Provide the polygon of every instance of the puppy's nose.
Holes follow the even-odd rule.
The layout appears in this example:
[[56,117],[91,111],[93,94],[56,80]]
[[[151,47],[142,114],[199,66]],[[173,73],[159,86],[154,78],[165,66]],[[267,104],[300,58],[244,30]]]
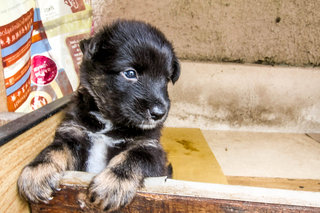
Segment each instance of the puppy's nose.
[[149,111],[152,119],[155,120],[160,120],[166,113],[166,108],[163,106],[155,105],[157,106],[153,106],[152,109],[151,107]]

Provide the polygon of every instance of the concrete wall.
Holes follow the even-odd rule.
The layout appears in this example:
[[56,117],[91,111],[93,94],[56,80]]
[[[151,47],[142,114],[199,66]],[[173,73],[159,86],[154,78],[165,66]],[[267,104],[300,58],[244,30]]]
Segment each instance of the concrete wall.
[[175,85],[169,88],[172,101],[172,105],[169,117],[166,123],[167,126],[194,127],[205,129],[281,132],[291,132],[302,133],[309,132],[320,133],[320,69],[310,68],[285,67],[258,65],[244,65],[223,63],[221,64],[190,62],[182,61],[182,73],[181,77]]
[[[204,129],[232,129],[254,131],[309,132],[320,132],[320,69],[312,66],[320,64],[320,1],[289,0],[220,0],[216,1],[206,0],[164,0],[160,1],[142,0],[93,0],[94,17],[97,29],[104,24],[118,18],[135,19],[144,20],[158,27],[172,41],[180,59],[191,61],[182,63],[182,75],[176,86],[170,89],[172,100],[172,108],[167,125],[172,126],[185,126],[200,127]],[[257,63],[271,65],[282,64],[282,66],[249,65],[248,63]],[[241,62],[247,65],[223,63],[219,62]],[[208,63],[198,63],[204,60]]]
[[94,0],[94,16],[98,23],[97,27],[101,26],[101,23],[109,22],[117,18],[135,19],[144,20],[155,25],[163,31],[174,44],[180,58],[199,61],[256,63],[271,64],[285,64],[299,66],[320,64],[320,1],[316,0],[257,0],[164,0],[160,1],[150,0]]

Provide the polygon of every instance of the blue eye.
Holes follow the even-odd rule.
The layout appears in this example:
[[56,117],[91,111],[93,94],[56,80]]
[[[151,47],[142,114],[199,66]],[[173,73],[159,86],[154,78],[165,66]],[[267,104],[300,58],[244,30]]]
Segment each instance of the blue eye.
[[135,70],[126,70],[128,71],[124,71],[123,74],[127,79],[133,80],[137,79],[137,74]]

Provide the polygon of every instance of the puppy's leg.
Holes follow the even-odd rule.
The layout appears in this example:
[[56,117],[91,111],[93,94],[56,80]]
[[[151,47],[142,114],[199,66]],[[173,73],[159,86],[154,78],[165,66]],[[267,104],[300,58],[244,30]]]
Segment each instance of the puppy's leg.
[[79,158],[76,150],[80,150],[79,141],[86,141],[85,135],[80,127],[73,126],[69,126],[62,124],[56,133],[54,142],[43,150],[40,153],[34,160],[23,169],[18,180],[18,189],[20,194],[27,200],[34,202],[42,201],[43,202],[50,200],[53,192],[58,189],[60,180],[65,170],[73,170],[79,163]]
[[39,201],[46,202],[51,199],[52,193],[57,190],[59,186],[59,182],[64,171],[68,168],[72,168],[74,163],[73,157],[68,147],[64,145],[54,144],[54,143],[45,149],[28,165],[23,169],[21,174],[18,180],[18,187],[20,195],[26,199],[33,202],[37,202]]
[[131,202],[138,188],[142,186],[144,177],[165,175],[165,154],[157,140],[149,140],[133,147],[119,154],[112,159],[106,169],[95,177],[90,184],[88,191],[88,197],[90,201],[105,211],[112,211],[123,207]]

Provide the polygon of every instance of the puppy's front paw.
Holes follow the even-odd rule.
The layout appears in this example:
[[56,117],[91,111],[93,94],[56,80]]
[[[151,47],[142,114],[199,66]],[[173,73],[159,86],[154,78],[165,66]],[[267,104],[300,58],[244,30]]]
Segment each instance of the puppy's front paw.
[[119,209],[125,206],[130,203],[135,195],[140,182],[135,177],[129,178],[124,178],[119,177],[113,172],[108,168],[101,173],[96,176],[92,181],[89,187],[88,192],[88,197],[90,202],[97,206],[104,211],[111,211]]
[[54,165],[49,163],[50,164],[40,164],[34,167],[32,166],[27,166],[23,169],[21,174],[18,180],[18,188],[20,195],[24,197],[25,199],[36,203],[40,201],[46,203],[52,199],[52,194],[54,191],[58,191],[59,182],[62,176],[62,172],[57,169]]

